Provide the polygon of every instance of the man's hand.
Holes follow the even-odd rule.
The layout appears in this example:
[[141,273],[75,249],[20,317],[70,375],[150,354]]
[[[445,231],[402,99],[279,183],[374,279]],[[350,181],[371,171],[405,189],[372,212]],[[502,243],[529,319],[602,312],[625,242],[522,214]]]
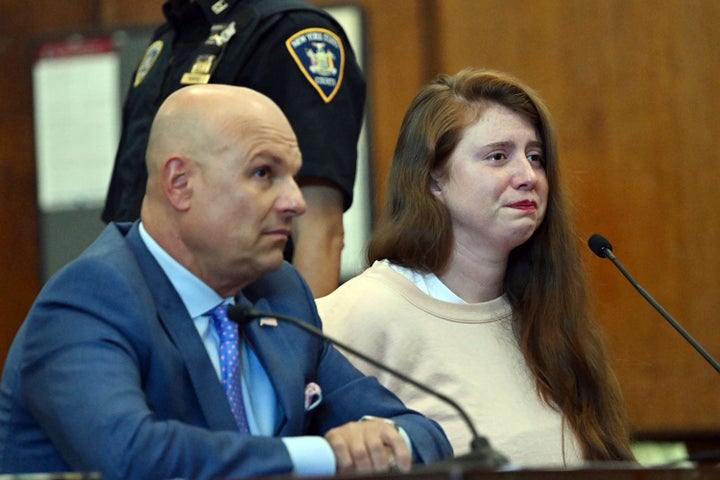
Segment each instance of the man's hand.
[[337,473],[342,474],[353,473],[386,472],[395,468],[401,471],[409,471],[411,467],[411,455],[407,445],[395,426],[390,422],[380,419],[371,419],[369,420],[349,423],[331,430],[325,435],[325,439],[330,443],[337,460]]

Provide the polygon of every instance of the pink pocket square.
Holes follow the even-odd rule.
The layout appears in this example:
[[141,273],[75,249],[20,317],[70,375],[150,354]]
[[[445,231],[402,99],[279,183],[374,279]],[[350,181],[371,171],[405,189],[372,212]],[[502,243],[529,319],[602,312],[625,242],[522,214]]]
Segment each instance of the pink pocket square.
[[309,411],[317,407],[321,403],[322,399],[322,391],[319,385],[313,382],[311,382],[306,385],[305,392],[305,411]]

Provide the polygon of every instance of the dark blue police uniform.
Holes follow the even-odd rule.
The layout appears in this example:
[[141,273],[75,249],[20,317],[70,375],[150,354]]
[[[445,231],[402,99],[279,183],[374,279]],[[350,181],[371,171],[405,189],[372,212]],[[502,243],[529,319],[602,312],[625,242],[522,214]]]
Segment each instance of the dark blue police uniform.
[[351,206],[357,159],[357,143],[362,123],[366,91],[365,81],[359,65],[341,26],[324,11],[301,0],[200,0],[190,3],[185,0],[169,0],[162,6],[167,22],[156,30],[151,43],[137,69],[123,109],[123,127],[107,198],[102,217],[104,221],[132,221],[138,218],[147,180],[145,155],[151,123],[160,105],[173,92],[187,85],[199,83],[223,83],[248,87],[263,93],[277,103],[289,120],[296,134],[304,161],[297,179],[319,179],[332,182],[343,192],[345,210]]

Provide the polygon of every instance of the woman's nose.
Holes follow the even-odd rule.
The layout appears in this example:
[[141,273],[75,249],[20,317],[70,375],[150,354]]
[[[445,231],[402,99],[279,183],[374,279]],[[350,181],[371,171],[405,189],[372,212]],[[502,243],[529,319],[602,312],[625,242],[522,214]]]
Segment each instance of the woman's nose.
[[537,183],[538,179],[538,173],[534,165],[530,161],[525,158],[519,158],[514,161],[513,183],[516,189],[533,189]]

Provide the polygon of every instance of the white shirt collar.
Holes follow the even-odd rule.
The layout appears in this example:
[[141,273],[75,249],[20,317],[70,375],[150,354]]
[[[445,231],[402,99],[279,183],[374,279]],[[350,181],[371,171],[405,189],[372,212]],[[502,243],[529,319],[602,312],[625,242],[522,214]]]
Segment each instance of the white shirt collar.
[[139,232],[142,240],[165,274],[177,292],[191,317],[196,318],[205,314],[219,304],[229,299],[224,299],[210,287],[172,257],[151,237],[141,222],[139,226]]

